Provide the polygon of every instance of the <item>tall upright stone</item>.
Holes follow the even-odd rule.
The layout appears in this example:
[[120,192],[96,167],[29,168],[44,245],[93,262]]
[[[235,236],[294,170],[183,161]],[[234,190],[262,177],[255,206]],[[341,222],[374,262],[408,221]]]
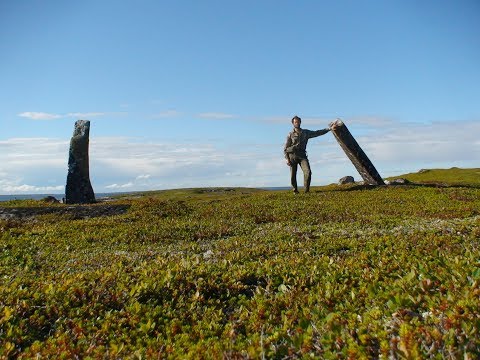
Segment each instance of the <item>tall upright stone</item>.
[[71,139],[70,145],[68,167],[68,171],[65,195],[65,202],[69,204],[78,204],[91,203],[95,202],[95,197],[89,176],[89,143],[90,121],[86,120],[78,120],[75,124],[73,135]]
[[384,182],[374,166],[352,135],[344,123],[339,119],[336,120],[329,125],[335,125],[332,131],[337,141],[362,177],[365,182],[372,185],[384,185]]

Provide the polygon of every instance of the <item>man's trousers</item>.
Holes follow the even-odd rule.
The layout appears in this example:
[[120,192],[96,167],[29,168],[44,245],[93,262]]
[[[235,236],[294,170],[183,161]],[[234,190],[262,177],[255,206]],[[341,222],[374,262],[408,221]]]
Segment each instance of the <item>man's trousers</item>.
[[305,192],[309,192],[311,180],[311,176],[312,174],[310,166],[308,159],[294,154],[289,154],[290,163],[291,163],[290,169],[291,173],[291,184],[294,191],[298,191],[297,182],[297,173],[298,165],[300,165],[304,175],[304,188]]

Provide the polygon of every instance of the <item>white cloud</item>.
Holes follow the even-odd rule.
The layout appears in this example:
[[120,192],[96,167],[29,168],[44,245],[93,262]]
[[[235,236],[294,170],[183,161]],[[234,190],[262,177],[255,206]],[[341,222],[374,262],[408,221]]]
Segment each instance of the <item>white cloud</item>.
[[61,139],[37,138],[13,138],[4,141],[0,141],[0,168],[10,167],[13,165],[29,167],[30,166],[35,167],[39,164],[44,165],[42,164],[55,165],[64,164],[68,156],[68,141]]
[[379,136],[361,137],[358,140],[362,147],[375,155],[380,161],[400,161],[404,162],[433,161],[470,161],[480,158],[480,150],[477,143],[477,135],[480,130],[480,123],[476,122],[464,122],[460,128],[454,123],[438,123],[392,127]]
[[143,174],[138,176],[137,175],[136,180],[148,179],[152,176],[149,174]]
[[319,117],[311,117],[305,116],[300,118],[302,118],[302,127],[309,128],[313,126],[318,127],[325,128],[323,127],[328,127],[329,123],[330,123],[335,120],[335,118]]
[[90,118],[106,116],[111,115],[121,116],[127,114],[124,112],[71,112],[63,114],[48,113],[40,112],[23,112],[18,114],[18,116],[28,118],[32,120],[52,120],[64,118],[81,118],[86,119]]
[[[394,120],[385,117],[365,116],[359,117],[351,117],[347,119],[340,118],[349,128],[352,127],[364,126],[372,128],[383,128],[391,126],[394,124]],[[300,116],[302,120],[302,127],[307,128],[318,127],[323,128],[328,126],[333,121],[337,119],[336,117],[318,116],[312,116],[306,115],[304,116]],[[263,122],[273,124],[285,124],[289,125],[294,115],[284,115],[280,116],[275,116],[255,118],[251,118],[250,120]]]
[[68,141],[61,139],[35,138],[14,138],[0,141],[0,172],[1,176],[0,187],[0,193],[4,194],[21,193],[63,192],[66,177],[68,156]]
[[[90,176],[95,192],[149,190],[171,188],[211,186],[289,186],[289,170],[285,163],[281,149],[284,140],[283,136],[277,139],[266,138],[264,143],[252,144],[250,139],[240,139],[234,144],[226,144],[219,140],[213,143],[193,142],[169,142],[159,139],[130,138],[126,137],[104,137],[92,138],[90,142]],[[417,171],[422,168],[479,167],[480,145],[477,135],[480,131],[480,122],[473,122],[443,123],[408,125],[392,123],[390,127],[379,128],[375,131],[360,131],[352,125],[351,132],[379,172],[384,177]],[[61,191],[65,183],[68,165],[68,139],[29,138],[0,140],[0,193],[7,194],[17,193]],[[331,134],[327,134],[309,141],[308,151],[313,174],[312,185],[331,183],[346,175],[352,175],[356,180],[361,178]],[[298,178],[300,184],[302,175],[299,169]]]
[[202,113],[198,114],[198,117],[205,119],[220,120],[231,119],[236,117],[235,115],[226,113],[216,112],[205,112],[207,113]]
[[151,117],[155,119],[171,118],[180,116],[181,114],[181,113],[175,110],[168,110],[152,115]]
[[2,185],[0,190],[8,194],[17,194],[21,193],[28,194],[33,194],[38,193],[36,194],[49,193],[60,193],[64,191],[64,186],[61,185],[57,186],[37,186],[31,185],[24,184],[20,185]]
[[81,118],[90,118],[104,116],[108,114],[104,112],[84,112],[86,113],[78,112],[71,112],[73,113],[68,113],[64,116],[66,117]]
[[151,177],[151,175],[149,174],[143,174],[135,177],[135,179],[122,184],[118,184],[116,183],[105,186],[105,188],[114,191],[118,190],[123,191],[134,188],[137,189],[150,189],[152,184],[148,181]]
[[365,116],[361,117],[353,117],[345,120],[347,124],[351,124],[355,126],[361,125],[362,126],[367,126],[373,128],[381,128],[390,127],[395,125],[395,123],[393,119],[382,117],[368,116]]
[[105,186],[106,189],[115,190],[124,189],[128,189],[133,187],[134,183],[133,182],[129,182],[125,184],[113,184]]
[[64,117],[63,116],[59,114],[55,114],[40,112],[25,112],[18,114],[18,116],[28,118],[34,120],[52,120],[60,118]]
[[[314,116],[300,116],[302,120],[302,127],[304,128],[311,129],[313,128],[318,129],[328,127],[329,123],[335,120],[335,118],[331,118]],[[276,116],[253,118],[253,117],[248,120],[253,121],[257,121],[269,124],[279,124],[287,126],[291,126],[291,120],[294,115],[284,115],[282,116]]]
[[257,118],[253,117],[249,119],[252,121],[260,121],[273,124],[289,124],[291,121],[292,116],[284,115],[286,116],[277,116],[263,117]]

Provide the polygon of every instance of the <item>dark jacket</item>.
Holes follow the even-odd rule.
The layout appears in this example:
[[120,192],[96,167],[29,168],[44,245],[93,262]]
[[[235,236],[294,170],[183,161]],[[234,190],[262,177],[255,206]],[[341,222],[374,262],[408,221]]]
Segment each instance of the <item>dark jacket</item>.
[[289,154],[294,154],[301,158],[307,158],[306,151],[306,147],[309,139],[315,137],[323,135],[330,131],[329,127],[324,129],[315,131],[304,129],[297,129],[300,131],[292,131],[288,134],[284,148],[284,154],[286,159],[289,160]]

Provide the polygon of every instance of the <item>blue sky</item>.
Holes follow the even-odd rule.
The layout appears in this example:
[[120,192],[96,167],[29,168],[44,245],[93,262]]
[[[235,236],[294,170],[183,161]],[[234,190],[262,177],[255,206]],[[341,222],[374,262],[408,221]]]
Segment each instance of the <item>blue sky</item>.
[[[289,186],[289,171],[283,159],[283,146],[293,114],[302,116],[304,129],[321,129],[337,117],[342,118],[383,177],[417,171],[423,168],[480,167],[480,2],[475,0],[331,1],[125,1],[102,0],[74,2],[60,0],[0,1],[0,194],[43,193],[62,193],[66,182],[69,143],[76,119],[90,119],[90,175],[95,192],[125,191],[210,186]],[[310,141],[308,149],[313,175],[312,185],[329,184],[348,174],[362,179],[329,132]]]

